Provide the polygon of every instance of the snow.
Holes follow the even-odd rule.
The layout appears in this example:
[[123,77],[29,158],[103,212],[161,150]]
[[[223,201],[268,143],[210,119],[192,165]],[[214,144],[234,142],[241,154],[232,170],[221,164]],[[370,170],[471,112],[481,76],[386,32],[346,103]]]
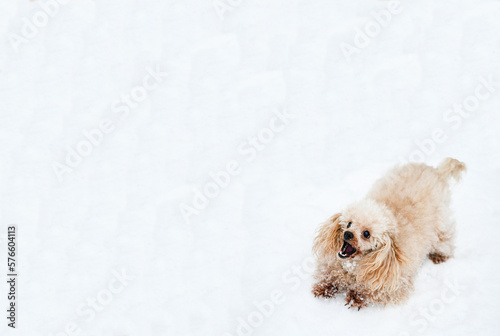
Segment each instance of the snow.
[[[499,294],[500,178],[500,4],[498,0],[389,1],[193,0],[127,0],[116,2],[81,0],[26,0],[0,3],[0,168],[0,260],[6,260],[7,225],[18,225],[18,331],[6,327],[7,283],[0,281],[1,335],[329,335],[497,335],[500,325]],[[349,203],[363,197],[374,180],[395,163],[411,159],[436,164],[449,155],[467,163],[469,170],[463,181],[454,188],[453,205],[458,227],[456,258],[437,266],[426,260],[416,280],[414,294],[405,306],[348,310],[341,297],[326,302],[311,296],[312,242],[317,225]]]

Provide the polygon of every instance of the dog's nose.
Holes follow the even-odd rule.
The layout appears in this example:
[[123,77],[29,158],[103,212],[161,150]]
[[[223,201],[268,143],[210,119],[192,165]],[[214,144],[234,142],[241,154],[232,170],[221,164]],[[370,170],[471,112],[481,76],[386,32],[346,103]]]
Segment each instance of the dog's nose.
[[349,232],[351,231],[346,231],[344,234],[344,238],[345,240],[349,240],[353,238],[354,237],[353,233]]

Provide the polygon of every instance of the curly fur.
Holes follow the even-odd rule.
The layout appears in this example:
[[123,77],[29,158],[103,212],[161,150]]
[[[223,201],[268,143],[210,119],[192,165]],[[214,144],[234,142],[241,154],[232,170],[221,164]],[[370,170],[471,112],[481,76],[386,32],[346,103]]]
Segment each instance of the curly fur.
[[[340,292],[346,292],[346,304],[359,309],[373,303],[389,304],[397,304],[405,301],[413,289],[413,279],[426,256],[435,263],[442,262],[453,256],[454,247],[455,223],[450,208],[450,183],[452,178],[459,182],[462,172],[466,170],[465,164],[452,158],[447,158],[436,168],[419,163],[412,163],[396,167],[376,182],[365,198],[347,207],[344,211],[333,216],[319,227],[313,247],[318,262],[315,277],[318,281],[313,287],[313,294],[318,297],[329,298]],[[347,242],[357,250],[351,255],[343,259],[339,256],[344,240],[345,231],[350,231],[353,235]],[[366,230],[371,234],[368,239],[363,234]]]

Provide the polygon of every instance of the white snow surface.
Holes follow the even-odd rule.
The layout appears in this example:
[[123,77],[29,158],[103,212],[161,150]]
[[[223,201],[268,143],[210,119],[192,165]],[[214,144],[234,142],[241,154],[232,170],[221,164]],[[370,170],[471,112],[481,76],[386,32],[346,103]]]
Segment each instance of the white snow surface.
[[[0,275],[0,335],[60,336],[203,335],[498,335],[500,324],[499,294],[500,175],[500,0],[412,0],[400,2],[400,10],[380,26],[373,15],[392,6],[386,1],[290,0],[222,1],[181,0],[63,1],[45,23],[41,7],[56,0],[21,0],[0,2]],[[457,221],[456,257],[438,266],[426,259],[415,282],[415,292],[403,306],[373,307],[357,311],[345,308],[342,296],[325,302],[311,295],[311,244],[318,224],[351,202],[361,198],[384,171],[419,150],[418,142],[426,145],[423,161],[435,165],[449,155],[467,163],[469,169],[462,182],[454,187],[453,207]],[[7,326],[7,225],[18,225],[18,290],[16,331]],[[129,112],[120,97],[145,92],[138,88],[151,70],[168,74]],[[341,46],[351,45],[367,25],[376,31],[352,57],[344,57]],[[186,219],[181,210],[192,206],[197,191],[207,187],[216,194]],[[111,120],[114,129],[89,148],[84,133],[97,129],[102,121]],[[54,169],[56,163],[63,165],[73,149],[85,152],[85,156],[59,178]],[[239,167],[224,187],[214,191],[213,174],[225,175],[226,165]],[[35,16],[40,27],[14,50],[12,33],[21,36]],[[463,102],[470,105],[461,115],[451,109]],[[285,124],[275,118],[276,113],[293,115]],[[262,138],[256,151],[250,143],[256,135]],[[498,83],[486,87],[483,81],[492,79]],[[221,16],[215,5],[228,9]],[[434,132],[441,142],[430,142]],[[115,277],[124,271],[128,280]]]

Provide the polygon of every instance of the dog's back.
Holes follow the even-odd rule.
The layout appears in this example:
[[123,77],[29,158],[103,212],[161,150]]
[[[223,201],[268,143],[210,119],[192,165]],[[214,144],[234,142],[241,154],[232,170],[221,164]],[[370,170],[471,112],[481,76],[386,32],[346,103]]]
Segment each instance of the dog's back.
[[420,217],[428,215],[435,215],[439,207],[449,204],[450,194],[449,182],[452,177],[458,181],[463,171],[465,171],[465,164],[457,160],[451,158],[447,158],[436,168],[427,165],[422,163],[411,163],[401,166],[397,166],[376,182],[367,196],[388,206],[393,212],[410,220],[414,220],[415,215]]

